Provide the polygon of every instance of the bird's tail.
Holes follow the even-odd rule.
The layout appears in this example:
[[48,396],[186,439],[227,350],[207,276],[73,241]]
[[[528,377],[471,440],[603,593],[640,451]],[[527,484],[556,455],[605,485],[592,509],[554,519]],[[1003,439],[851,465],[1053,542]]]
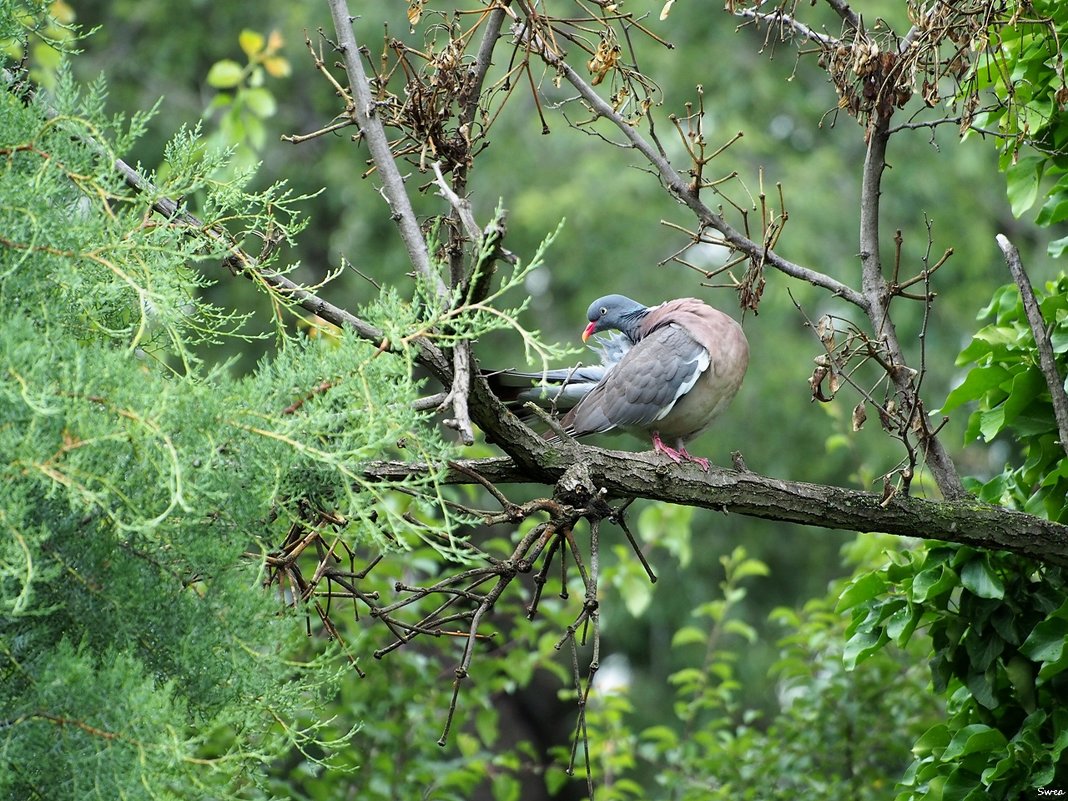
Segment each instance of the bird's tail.
[[616,332],[591,344],[591,348],[598,354],[600,364],[585,365],[534,372],[514,370],[482,371],[484,376],[495,394],[521,419],[529,419],[535,415],[525,405],[531,402],[537,406],[550,412],[565,412],[572,408],[588,394],[620,360],[632,345],[631,341],[621,333]]

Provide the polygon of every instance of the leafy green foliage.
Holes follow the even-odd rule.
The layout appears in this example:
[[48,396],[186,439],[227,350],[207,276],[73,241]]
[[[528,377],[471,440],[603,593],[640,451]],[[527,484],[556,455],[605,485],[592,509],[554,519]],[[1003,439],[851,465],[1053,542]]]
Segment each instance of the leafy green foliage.
[[[966,437],[992,441],[996,436],[1010,433],[1021,462],[984,481],[970,479],[969,488],[985,502],[1015,507],[1058,521],[1068,521],[1068,464],[1058,437],[1049,390],[1038,363],[1036,347],[1017,287],[1008,284],[997,291],[989,305],[979,313],[980,320],[988,320],[958,357],[958,364],[975,364],[961,384],[950,393],[941,411],[948,412],[966,403],[977,402],[977,409],[970,415]],[[1068,374],[1068,275],[1062,274],[1036,295],[1043,318],[1049,328],[1052,347],[1060,374]]]
[[25,58],[32,64],[28,76],[34,83],[50,88],[54,88],[64,52],[70,52],[79,38],[74,27],[75,11],[63,0],[5,0],[5,6],[0,13],[0,55],[17,60]]
[[[55,94],[39,93],[28,106],[5,91],[0,126],[0,305],[0,485],[0,704],[5,741],[0,796],[24,798],[244,798],[268,795],[264,769],[289,749],[318,753],[316,764],[330,765],[359,722],[326,731],[319,714],[344,672],[330,647],[299,660],[304,626],[262,590],[262,557],[310,507],[330,510],[351,540],[372,547],[433,543],[439,554],[461,546],[438,535],[433,522],[447,518],[432,471],[397,494],[388,483],[363,481],[358,465],[394,452],[439,463],[448,449],[425,415],[411,409],[419,390],[406,345],[394,358],[380,358],[377,346],[350,335],[292,339],[279,327],[278,349],[245,378],[232,378],[227,364],[211,364],[202,346],[243,335],[242,318],[208,303],[202,294],[235,245],[226,237],[194,237],[181,217],[173,223],[153,215],[154,194],[137,195],[113,169],[113,153],[128,149],[147,120],[104,119],[104,84],[82,93],[61,68]],[[166,151],[172,169],[157,191],[197,199],[207,227],[223,219],[236,228],[271,231],[283,243],[300,229],[291,194],[280,185],[252,195],[238,183],[211,179],[222,161],[204,154],[196,135],[183,131]],[[417,310],[387,292],[365,313],[399,344],[424,327]],[[458,317],[457,330],[481,332],[489,325]],[[280,316],[289,307],[284,297],[271,296]]]
[[[897,554],[884,568],[859,576],[843,593],[838,608],[853,611],[846,652],[848,664],[859,664],[892,644],[904,648],[921,628],[935,648],[930,664],[934,690],[946,698],[947,719],[927,731],[914,745],[915,761],[902,779],[899,798],[1011,799],[1068,781],[1068,707],[1064,703],[1068,626],[1068,582],[1062,568],[1036,564],[1014,555],[946,545]],[[941,412],[977,402],[968,424],[967,438],[990,440],[1010,435],[1019,460],[988,480],[968,479],[968,486],[982,501],[1021,509],[1056,520],[1068,520],[1068,477],[1063,447],[1058,441],[1049,389],[1038,365],[1034,339],[1016,286],[1003,286],[978,317],[989,321],[960,355],[958,363],[975,365],[960,385],[950,393]],[[1056,360],[1062,373],[1068,368],[1068,277],[1062,275],[1036,296],[1051,331]]]
[[[992,90],[1000,101],[994,108],[976,115],[974,126],[982,130],[995,130],[1004,135],[999,166],[1005,174],[1013,213],[1018,217],[1029,211],[1040,198],[1044,198],[1035,220],[1040,227],[1068,221],[1068,162],[1063,155],[1068,148],[1068,86],[1066,82],[1063,50],[1060,45],[1068,35],[1068,8],[1058,0],[1035,0],[1020,4],[1018,21],[1014,25],[1000,26],[991,32],[990,47],[976,65],[973,87]],[[1068,236],[1049,243],[1050,256],[1061,256],[1068,247]]]
[[253,30],[245,29],[239,34],[238,43],[246,58],[245,66],[229,58],[221,59],[212,64],[206,77],[206,83],[218,91],[207,108],[206,117],[218,116],[218,130],[208,143],[217,147],[236,146],[234,167],[245,167],[253,165],[267,142],[266,121],[277,113],[277,98],[265,84],[268,77],[279,79],[290,76],[292,69],[287,59],[280,55],[284,41],[279,31],[273,31],[267,36]]
[[1064,672],[1068,665],[1064,644],[1068,628],[1065,575],[1061,568],[1040,566],[1010,554],[981,552],[967,547],[942,546],[897,554],[885,568],[858,577],[843,594],[839,608],[853,610],[846,650],[857,664],[882,651],[889,642],[905,648],[920,628],[929,636],[935,652],[929,664],[935,691],[946,698],[947,718],[924,733],[912,748],[916,759],[901,781],[899,800],[936,797],[1011,799],[1068,780],[1063,756],[1068,746],[1068,709],[1064,705]]
[[[661,797],[680,799],[819,799],[834,797],[881,800],[907,765],[911,740],[931,725],[937,711],[933,699],[922,691],[926,673],[919,658],[927,644],[913,643],[906,654],[883,652],[852,671],[843,660],[844,620],[833,608],[838,586],[825,598],[811,600],[801,612],[780,608],[771,615],[783,632],[773,673],[776,678],[777,712],[767,720],[739,705],[740,690],[752,678],[738,673],[740,655],[756,641],[756,629],[737,616],[752,582],[768,575],[768,567],[739,548],[721,559],[725,574],[718,597],[696,607],[693,620],[675,631],[670,646],[695,657],[670,677],[675,695],[672,718],[640,730],[632,728],[632,713],[626,693],[607,690],[586,710],[595,746],[590,753],[600,780],[597,798],[627,799],[648,797],[652,785]],[[865,572],[881,554],[876,548],[862,558]]]

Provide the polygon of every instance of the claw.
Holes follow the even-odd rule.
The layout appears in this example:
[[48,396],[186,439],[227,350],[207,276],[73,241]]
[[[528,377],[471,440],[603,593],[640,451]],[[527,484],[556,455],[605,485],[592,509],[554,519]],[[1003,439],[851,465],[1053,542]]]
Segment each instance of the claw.
[[653,448],[654,452],[662,452],[678,465],[683,461],[689,461],[700,465],[704,472],[708,472],[710,467],[710,463],[707,458],[692,456],[682,444],[678,450],[663,443],[658,432],[654,431],[652,439]]
[[689,454],[685,447],[679,448],[679,454],[684,458],[701,466],[704,472],[708,472],[710,467],[710,463],[708,459],[703,457],[697,457]]

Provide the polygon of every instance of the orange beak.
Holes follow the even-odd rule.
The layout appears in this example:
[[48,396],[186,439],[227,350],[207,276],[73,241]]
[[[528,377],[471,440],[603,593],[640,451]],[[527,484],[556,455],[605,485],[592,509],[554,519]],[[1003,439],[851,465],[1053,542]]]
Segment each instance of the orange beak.
[[584,344],[595,331],[596,325],[595,322],[590,322],[583,332],[581,337]]

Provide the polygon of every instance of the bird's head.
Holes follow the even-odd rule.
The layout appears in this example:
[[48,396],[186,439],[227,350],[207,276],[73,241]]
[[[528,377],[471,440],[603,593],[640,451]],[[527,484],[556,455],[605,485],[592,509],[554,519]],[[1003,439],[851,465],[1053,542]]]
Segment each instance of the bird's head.
[[647,307],[623,295],[613,294],[596,299],[590,306],[587,313],[589,323],[581,336],[585,343],[592,334],[608,330],[620,330],[632,340],[636,339],[637,329],[641,321],[649,311]]

